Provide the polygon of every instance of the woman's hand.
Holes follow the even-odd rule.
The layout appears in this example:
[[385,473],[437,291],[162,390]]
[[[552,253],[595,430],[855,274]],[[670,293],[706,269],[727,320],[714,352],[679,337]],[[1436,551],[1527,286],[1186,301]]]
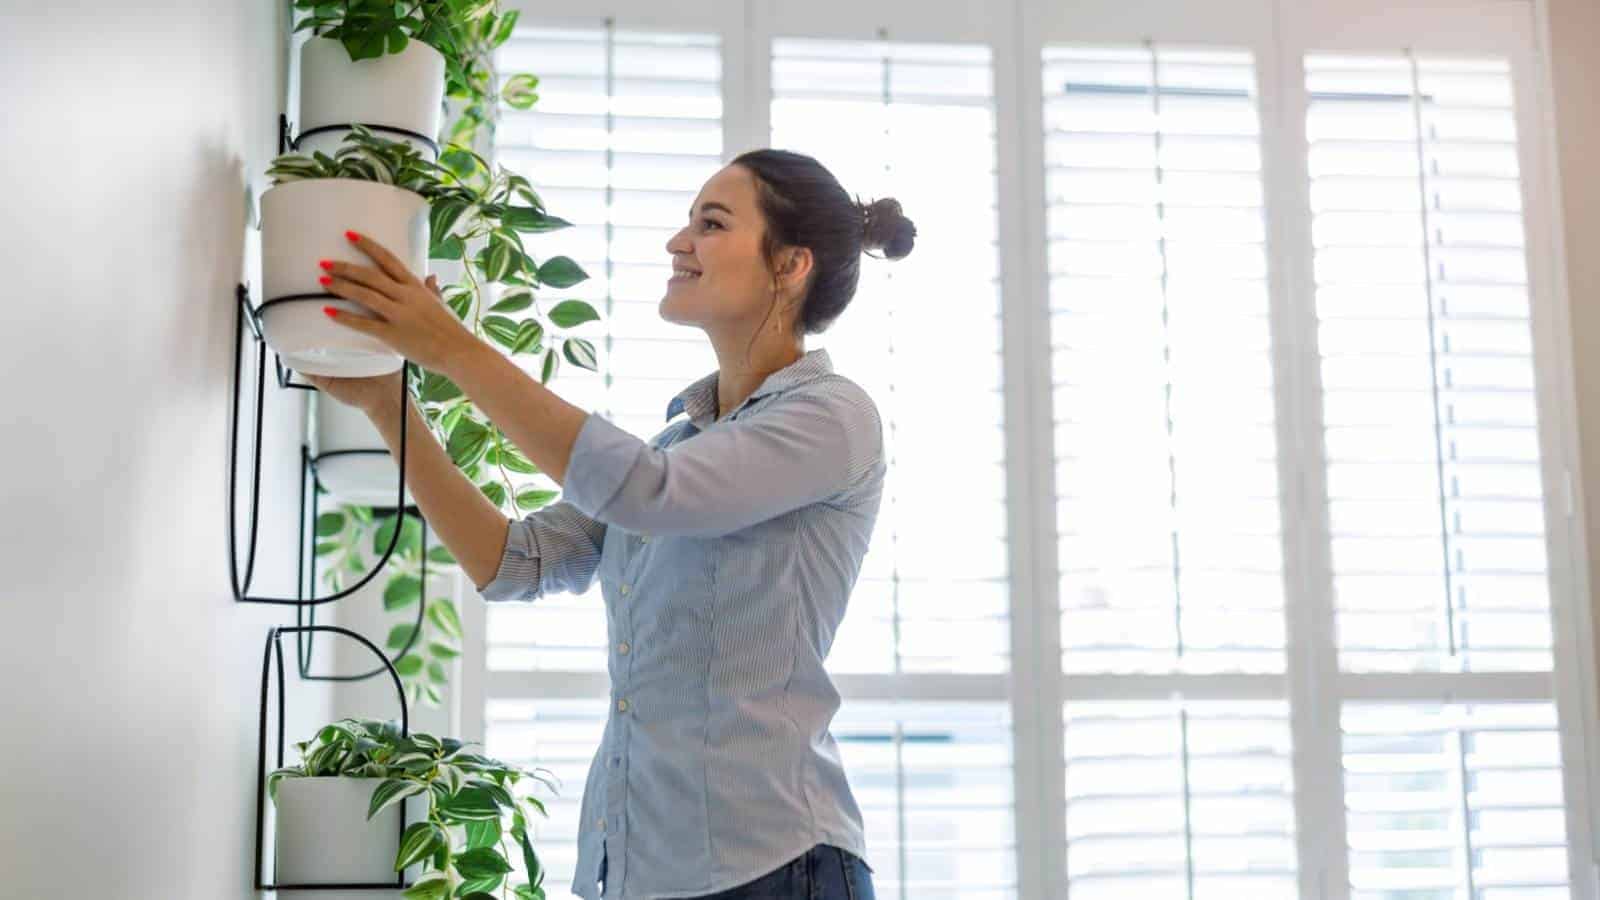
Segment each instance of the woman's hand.
[[331,294],[363,304],[377,319],[371,319],[343,313],[332,307],[323,308],[337,323],[373,336],[411,362],[448,377],[460,364],[478,350],[487,349],[443,303],[436,278],[430,275],[424,284],[393,253],[368,237],[346,231],[346,236],[376,264],[377,268],[336,261],[325,264],[324,286]]
[[385,375],[366,377],[343,377],[319,376],[300,373],[302,378],[321,391],[339,402],[362,411],[371,417],[400,408],[401,398],[400,392],[404,369]]

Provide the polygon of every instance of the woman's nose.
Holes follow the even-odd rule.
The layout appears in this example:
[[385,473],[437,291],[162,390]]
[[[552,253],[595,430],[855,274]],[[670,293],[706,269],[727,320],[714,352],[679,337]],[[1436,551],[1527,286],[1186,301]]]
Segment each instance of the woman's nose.
[[687,228],[678,230],[667,242],[665,248],[669,254],[678,255],[687,255],[692,253],[692,242],[686,237]]

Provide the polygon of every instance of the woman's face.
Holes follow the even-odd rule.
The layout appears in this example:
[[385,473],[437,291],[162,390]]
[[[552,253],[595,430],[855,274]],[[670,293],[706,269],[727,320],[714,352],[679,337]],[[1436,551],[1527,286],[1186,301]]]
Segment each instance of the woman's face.
[[708,332],[742,330],[743,325],[758,326],[767,314],[773,299],[773,281],[761,248],[766,226],[758,205],[757,186],[752,172],[740,166],[730,165],[723,168],[705,183],[689,211],[689,223],[671,238],[665,246],[672,257],[673,270],[658,311],[666,322],[704,327]]

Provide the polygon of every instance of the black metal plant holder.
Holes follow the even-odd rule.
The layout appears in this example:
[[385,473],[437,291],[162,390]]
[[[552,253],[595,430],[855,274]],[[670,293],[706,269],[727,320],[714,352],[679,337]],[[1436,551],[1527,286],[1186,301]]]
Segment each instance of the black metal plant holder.
[[[299,538],[300,572],[297,578],[296,597],[253,596],[248,593],[253,579],[259,532],[259,509],[267,347],[256,310],[250,306],[248,286],[241,284],[237,287],[238,311],[232,406],[230,418],[228,518],[230,579],[235,602],[305,607],[333,602],[353,594],[372,580],[387,564],[399,542],[406,512],[405,495],[405,471],[408,428],[401,428],[395,510],[397,522],[387,548],[372,569],[352,586],[323,598],[305,598],[304,584],[308,474],[314,476],[314,460],[302,446],[300,534]],[[235,505],[237,492],[239,392],[244,346],[243,335],[247,324],[255,339],[257,363],[253,434],[254,438],[248,547],[241,579]],[[401,409],[405,408],[408,395],[407,376],[400,379]],[[311,386],[296,385],[280,380],[283,386],[314,390]],[[292,302],[288,297],[277,302]]]
[[[393,533],[384,552],[370,571],[351,586],[325,597],[315,597],[315,558],[307,554],[308,512],[313,544],[319,494],[325,492],[316,473],[319,460],[347,454],[388,454],[385,450],[332,451],[315,456],[301,443],[300,511],[296,597],[251,596],[258,543],[267,347],[261,317],[262,311],[277,304],[326,301],[336,297],[330,293],[296,294],[266,299],[253,307],[248,284],[236,285],[237,311],[233,389],[230,416],[228,518],[230,585],[236,602],[296,607],[296,626],[275,627],[268,632],[263,662],[259,714],[254,885],[257,890],[394,890],[407,888],[403,871],[394,882],[345,884],[275,884],[275,874],[269,879],[263,873],[266,789],[266,741],[270,679],[275,655],[279,700],[277,715],[277,768],[284,766],[286,696],[282,636],[293,633],[297,643],[297,667],[302,680],[356,682],[387,673],[395,688],[400,705],[402,736],[409,736],[409,711],[401,678],[390,657],[360,633],[336,626],[315,624],[316,607],[351,596],[384,570],[399,544],[408,513],[422,523],[421,558],[422,593],[412,634],[395,659],[405,656],[420,638],[427,599],[427,524],[416,507],[405,504],[408,427],[401,427]],[[248,547],[241,567],[236,510],[239,461],[239,418],[246,328],[256,351],[256,369]],[[354,638],[379,658],[380,666],[353,676],[319,675],[310,672],[314,635],[322,631]],[[297,149],[301,138],[325,131],[348,130],[349,126],[323,126],[293,137],[287,116],[279,115],[279,154]],[[314,391],[314,386],[293,382],[293,372],[273,353],[277,384],[283,389]],[[362,123],[371,130],[401,135],[421,141],[438,158],[439,146],[433,138],[400,128]],[[410,362],[404,363],[399,391],[403,410],[407,404]],[[398,841],[406,829],[405,807],[401,803]]]
[[[405,888],[404,872],[397,874],[395,882],[324,884],[276,884],[276,864],[271,879],[264,876],[265,813],[267,773],[266,766],[266,742],[270,677],[275,656],[278,691],[276,769],[284,766],[286,692],[281,635],[288,633],[330,632],[353,638],[376,654],[393,681],[400,706],[401,736],[409,736],[409,712],[399,675],[382,651],[359,633],[335,626],[274,627],[268,634],[263,660],[259,712],[254,885],[256,890],[292,891],[301,890],[392,890]],[[396,848],[407,827],[404,803],[401,803]]]

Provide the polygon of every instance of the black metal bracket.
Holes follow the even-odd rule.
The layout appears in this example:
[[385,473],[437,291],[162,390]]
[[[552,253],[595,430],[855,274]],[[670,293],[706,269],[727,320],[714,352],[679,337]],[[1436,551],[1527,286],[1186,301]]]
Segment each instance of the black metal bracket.
[[[275,656],[278,691],[276,769],[284,766],[286,692],[281,635],[289,633],[329,632],[356,639],[379,657],[394,684],[400,706],[401,736],[409,736],[409,713],[400,677],[385,655],[371,642],[356,632],[335,626],[275,627],[268,633],[263,661],[259,711],[254,886],[256,890],[294,891],[299,890],[393,890],[406,888],[404,873],[398,874],[394,882],[329,884],[275,884],[268,879],[263,874],[265,826],[266,786],[269,774],[266,770],[266,742],[270,677]],[[396,848],[407,827],[404,803],[401,803]]]
[[[251,596],[249,590],[253,580],[258,543],[262,448],[267,356],[268,352],[257,309],[251,307],[248,286],[241,283],[235,292],[238,302],[232,403],[229,424],[229,489],[226,514],[228,520],[230,584],[236,602],[294,606],[302,608],[333,602],[353,594],[377,576],[387,564],[399,542],[407,509],[405,502],[405,473],[408,427],[402,427],[399,448],[396,510],[397,522],[388,546],[371,571],[350,587],[323,598],[304,597],[305,548],[307,541],[308,484],[315,498],[314,461],[302,445],[299,542],[300,570],[294,598]],[[241,578],[237,520],[239,400],[245,343],[244,336],[247,329],[253,334],[257,360],[253,433],[254,437],[248,545]],[[407,368],[400,380],[401,409],[407,408],[409,363],[404,364]],[[313,386],[289,384],[280,360],[280,386],[314,390]],[[279,298],[276,302],[289,302],[291,298]]]
[[298,151],[299,142],[308,136],[333,131],[348,131],[356,124],[375,132],[383,132],[413,139],[422,143],[430,150],[436,162],[440,154],[440,148],[436,139],[411,130],[385,125],[369,123],[349,123],[341,125],[326,125],[305,130],[297,135],[293,134],[292,125],[284,114],[279,115],[279,154]]
[[[417,604],[417,612],[409,639],[387,661],[397,661],[411,651],[421,637],[428,598],[427,588],[428,582],[427,523],[415,506],[405,508],[407,512],[416,517],[422,527],[420,543],[420,594]],[[357,675],[324,675],[311,673],[314,633],[297,635],[297,662],[301,679],[309,681],[352,682],[370,679],[382,673],[386,666],[380,666]],[[388,455],[384,450],[342,450],[327,452],[311,458],[312,474],[315,480],[315,465],[318,460],[341,455]],[[313,558],[309,567],[302,562],[301,567],[302,578],[307,586],[302,595],[315,598],[315,562]],[[296,625],[316,626],[317,606],[297,606],[296,611]],[[319,518],[318,499],[321,492],[314,489],[311,499],[310,521],[314,523]],[[399,532],[404,524],[398,517],[394,528]]]

